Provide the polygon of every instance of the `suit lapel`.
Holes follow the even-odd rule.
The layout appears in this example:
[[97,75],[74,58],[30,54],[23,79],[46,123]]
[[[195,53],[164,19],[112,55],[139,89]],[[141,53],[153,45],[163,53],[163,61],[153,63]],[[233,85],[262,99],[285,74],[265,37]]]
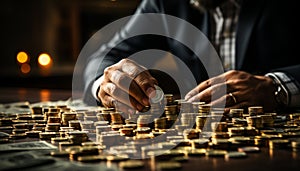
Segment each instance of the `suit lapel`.
[[241,8],[237,29],[237,43],[236,47],[237,57],[237,61],[236,68],[239,69],[241,68],[245,58],[246,53],[249,43],[253,28],[260,14],[264,4],[265,0],[243,0],[241,7]]

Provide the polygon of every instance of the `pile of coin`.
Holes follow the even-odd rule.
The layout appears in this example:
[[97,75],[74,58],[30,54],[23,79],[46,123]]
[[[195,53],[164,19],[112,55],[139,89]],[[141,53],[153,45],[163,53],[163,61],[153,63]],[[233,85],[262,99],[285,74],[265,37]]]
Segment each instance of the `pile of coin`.
[[[67,157],[71,160],[83,162],[99,162],[105,160],[119,162],[132,158],[141,159],[150,158],[155,164],[155,168],[163,169],[170,168],[181,168],[177,161],[185,161],[190,159],[186,157],[206,156],[211,157],[222,157],[228,160],[232,158],[245,158],[249,152],[260,152],[260,148],[267,148],[271,150],[284,149],[299,151],[300,147],[300,114],[296,113],[285,115],[278,115],[274,113],[264,113],[263,108],[258,106],[248,108],[248,112],[243,109],[231,109],[228,114],[224,114],[224,109],[213,108],[210,104],[199,102],[191,103],[184,100],[174,100],[172,94],[165,94],[164,98],[166,103],[153,103],[146,112],[139,112],[127,119],[125,114],[117,111],[113,108],[104,108],[100,107],[77,111],[66,105],[40,106],[26,106],[31,110],[22,113],[8,114],[0,114],[0,131],[7,133],[0,136],[1,143],[12,142],[21,138],[42,139],[50,142],[59,147],[59,151],[51,152],[52,156]],[[121,168],[142,168],[144,163],[137,161],[119,163]]]

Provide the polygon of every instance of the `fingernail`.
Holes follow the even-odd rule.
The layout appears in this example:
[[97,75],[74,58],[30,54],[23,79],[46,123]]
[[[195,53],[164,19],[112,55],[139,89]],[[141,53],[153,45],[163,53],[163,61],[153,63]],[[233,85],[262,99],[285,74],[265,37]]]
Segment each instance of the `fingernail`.
[[155,95],[155,89],[152,87],[151,87],[147,89],[146,92],[149,98],[153,98]]
[[149,102],[150,101],[146,98],[145,97],[142,101],[145,106],[147,106]]

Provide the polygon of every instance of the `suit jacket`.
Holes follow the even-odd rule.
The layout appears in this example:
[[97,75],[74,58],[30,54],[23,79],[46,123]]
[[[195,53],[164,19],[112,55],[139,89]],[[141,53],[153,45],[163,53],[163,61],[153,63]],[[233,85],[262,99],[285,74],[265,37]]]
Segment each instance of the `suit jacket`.
[[[298,50],[299,30],[296,17],[297,8],[296,1],[291,0],[285,1],[263,0],[242,0],[240,13],[237,27],[236,48],[236,69],[256,74],[262,75],[272,71],[281,71],[286,73],[300,82],[300,67]],[[182,60],[190,69],[198,83],[208,78],[207,72],[201,61],[195,60],[196,56],[188,47],[173,39],[158,35],[141,35],[139,36],[131,37],[112,47],[98,51],[88,59],[89,64],[85,71],[85,91],[84,100],[90,104],[95,104],[95,100],[91,94],[90,88],[92,83],[103,74],[104,69],[124,58],[143,50],[150,49],[159,49],[170,52]],[[159,13],[166,14],[180,18],[190,23],[199,29],[206,35],[210,35],[210,16],[209,12],[202,12],[192,6],[188,0],[144,0],[138,8],[136,13]],[[166,80],[167,74],[159,74],[155,71],[151,72],[157,79]],[[117,39],[122,37],[122,33],[127,31],[121,30],[112,41],[106,47],[111,46]],[[178,34],[185,34],[185,28],[178,28]],[[92,66],[101,61],[100,68]],[[164,87],[170,90],[170,83]],[[137,24],[135,21],[130,22]]]

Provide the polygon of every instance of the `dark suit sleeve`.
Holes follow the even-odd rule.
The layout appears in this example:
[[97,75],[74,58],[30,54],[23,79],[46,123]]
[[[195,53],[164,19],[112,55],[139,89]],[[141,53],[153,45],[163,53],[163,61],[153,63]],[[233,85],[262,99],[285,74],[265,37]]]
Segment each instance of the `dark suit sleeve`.
[[[133,37],[129,39],[124,40],[124,35],[128,34],[124,28],[120,32],[116,33],[114,37],[107,43],[103,45],[95,52],[88,58],[86,66],[84,72],[84,96],[83,98],[84,102],[90,105],[100,105],[99,101],[95,99],[92,93],[91,89],[93,84],[95,80],[102,76],[105,68],[112,65],[116,63],[122,59],[128,57],[133,54],[139,51],[147,49],[162,49],[167,50],[166,38],[159,36],[154,36],[144,35]],[[161,12],[159,2],[161,1],[153,0],[146,0],[141,3],[136,12],[136,14],[145,13],[157,13]],[[134,19],[129,20],[133,26],[138,23],[135,23]]]

